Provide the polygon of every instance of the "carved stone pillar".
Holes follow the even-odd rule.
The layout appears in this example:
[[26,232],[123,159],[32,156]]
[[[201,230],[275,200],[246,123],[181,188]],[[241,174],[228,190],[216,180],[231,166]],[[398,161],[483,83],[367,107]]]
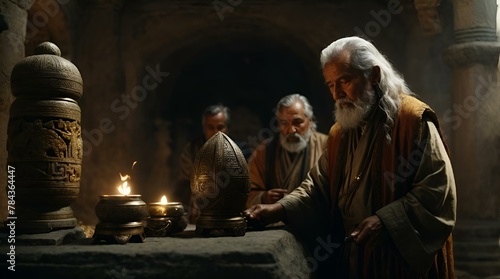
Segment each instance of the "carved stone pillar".
[[33,2],[28,0],[17,0],[13,1],[0,1],[0,95],[0,190],[0,218],[3,222],[7,217],[7,200],[5,188],[7,181],[7,151],[6,147],[7,133],[7,127],[9,116],[9,108],[14,98],[12,97],[10,85],[10,76],[15,64],[24,57],[24,40],[26,31],[27,11],[31,6]]
[[494,191],[497,184],[493,179],[496,175],[498,163],[496,152],[496,144],[500,135],[500,126],[496,112],[499,104],[500,85],[498,81],[498,62],[500,47],[496,34],[496,0],[475,1],[471,0],[456,0],[454,9],[455,17],[455,43],[443,53],[444,60],[453,68],[452,79],[452,112],[444,115],[444,120],[451,125],[452,136],[449,140],[454,167],[459,199],[459,216],[463,218],[486,219],[500,219],[500,210],[498,206],[500,195],[498,191]]
[[[444,114],[444,121],[450,125],[452,136],[448,138],[457,186],[458,206],[457,226],[454,232],[457,269],[464,269],[475,275],[484,276],[500,273],[498,239],[500,232],[500,214],[499,159],[500,125],[497,108],[500,107],[500,85],[498,71],[498,62],[500,46],[496,33],[496,15],[497,9],[496,0],[454,0],[454,26],[455,42],[443,54],[443,58],[452,68],[452,106],[450,111]],[[475,262],[480,258],[483,262]]]
[[45,42],[36,47],[33,55],[18,62],[12,71],[11,80],[11,90],[16,99],[10,106],[7,147],[9,152],[7,161],[13,172],[8,174],[14,178],[9,178],[8,192],[8,205],[16,205],[8,208],[9,217],[17,216],[16,230],[20,233],[45,233],[53,230],[76,227],[77,223],[70,206],[78,195],[81,175],[82,145],[80,122],[81,110],[77,103],[82,94],[82,80],[78,69],[70,62],[62,57],[59,48],[50,42]]

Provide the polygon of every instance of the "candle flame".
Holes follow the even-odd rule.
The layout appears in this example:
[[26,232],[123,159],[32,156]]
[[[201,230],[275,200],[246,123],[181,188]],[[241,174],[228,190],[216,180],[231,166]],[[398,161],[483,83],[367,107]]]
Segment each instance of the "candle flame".
[[[119,173],[122,183],[118,188],[118,192],[119,190],[120,194],[125,195],[125,196],[130,194],[132,188],[128,187],[128,180],[132,179],[131,178],[130,175],[126,174],[127,175],[121,175],[123,174]],[[134,166],[136,165],[137,161],[134,161],[131,168],[133,171]]]
[[167,204],[167,199],[165,195],[163,195],[163,197],[161,199],[160,203],[163,204]]
[[123,184],[118,187],[118,191],[121,193],[119,194],[126,195],[130,194],[131,190],[130,186],[129,188],[128,186],[128,182],[126,181],[124,181]]
[[120,173],[119,173],[121,181],[123,182],[130,179],[131,177],[129,175],[125,175],[125,176]]

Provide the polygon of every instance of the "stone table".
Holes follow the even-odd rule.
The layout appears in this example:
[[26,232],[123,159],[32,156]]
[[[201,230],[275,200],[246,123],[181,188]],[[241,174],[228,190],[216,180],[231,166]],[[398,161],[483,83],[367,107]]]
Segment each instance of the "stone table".
[[[193,226],[189,226],[184,232],[168,237],[148,237],[145,243],[109,244],[92,244],[92,239],[84,239],[61,245],[39,245],[33,246],[15,245],[15,272],[7,270],[6,260],[9,247],[4,239],[0,247],[1,257],[0,267],[4,278],[75,278],[95,279],[100,278],[127,279],[150,278],[268,278],[311,278],[307,257],[302,246],[291,232],[284,227],[268,229],[261,231],[249,231],[243,237],[200,237],[195,234]],[[30,244],[24,239],[24,244]]]

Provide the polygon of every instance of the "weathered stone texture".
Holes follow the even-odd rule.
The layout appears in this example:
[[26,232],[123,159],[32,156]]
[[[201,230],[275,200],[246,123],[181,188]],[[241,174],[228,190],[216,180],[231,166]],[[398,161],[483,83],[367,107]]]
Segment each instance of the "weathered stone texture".
[[0,220],[5,220],[7,216],[6,208],[7,200],[5,188],[7,179],[7,164],[6,166],[7,156],[6,144],[7,136],[7,125],[9,117],[9,108],[14,99],[11,93],[10,84],[10,78],[12,70],[17,62],[24,57],[24,39],[26,28],[26,11],[31,5],[33,1],[24,1],[0,1],[0,11],[5,24],[6,30],[0,31],[0,124],[0,188],[3,190],[0,190]]
[[[40,276],[49,274],[55,278],[238,278],[242,279],[267,278],[310,278],[310,273],[302,246],[289,231],[277,229],[263,231],[249,232],[243,237],[200,238],[195,236],[194,231],[186,231],[174,237],[156,238],[147,238],[145,243],[130,243],[123,245],[92,245],[88,243],[89,239],[79,244],[71,244],[59,246],[16,246],[16,270],[15,275],[19,278],[30,278],[35,275]],[[1,254],[0,271],[5,272],[6,268],[5,253]],[[0,246],[4,252],[5,246]]]

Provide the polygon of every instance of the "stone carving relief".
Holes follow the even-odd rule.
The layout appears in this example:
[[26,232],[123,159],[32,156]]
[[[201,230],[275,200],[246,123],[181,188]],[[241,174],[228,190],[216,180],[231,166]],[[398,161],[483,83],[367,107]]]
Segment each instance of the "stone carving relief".
[[19,168],[20,176],[32,180],[43,180],[72,182],[79,182],[81,175],[81,164],[79,163],[83,156],[83,144],[80,125],[77,121],[71,121],[59,119],[55,120],[44,121],[37,119],[30,121],[23,119],[17,119],[10,122],[8,143],[7,144],[11,161],[21,163],[27,159],[36,161],[29,164],[24,164],[23,168]]
[[24,165],[17,171],[16,171],[20,178],[19,183],[22,180],[38,180],[36,181],[65,182],[76,183],[80,181],[81,175],[81,166],[73,163],[63,162],[39,162],[35,163],[32,163],[28,165]]
[[41,119],[37,119],[31,122],[23,119],[12,121],[11,131],[9,134],[8,145],[12,158],[39,157],[48,158],[67,158],[82,159],[83,155],[83,142],[81,136],[81,129],[79,124],[75,121],[51,120],[44,123]]

